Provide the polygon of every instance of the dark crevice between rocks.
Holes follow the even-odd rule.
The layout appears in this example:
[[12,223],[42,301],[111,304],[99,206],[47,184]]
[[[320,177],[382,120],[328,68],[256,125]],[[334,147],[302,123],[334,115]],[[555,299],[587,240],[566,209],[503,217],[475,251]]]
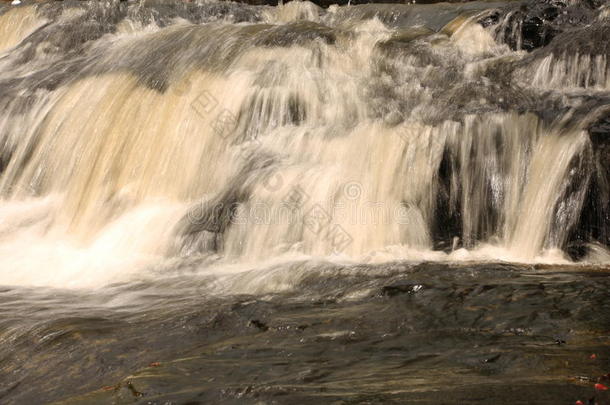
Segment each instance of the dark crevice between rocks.
[[445,148],[438,173],[438,186],[436,196],[436,201],[435,214],[431,226],[431,231],[434,250],[441,250],[449,253],[453,248],[459,247],[454,241],[461,241],[463,225],[461,215],[461,200],[459,191],[452,195],[452,180],[453,174],[459,170],[458,163],[449,150]]
[[610,246],[610,108],[606,113],[588,127],[593,150],[593,156],[592,161],[593,169],[582,209],[576,225],[568,237],[567,253],[574,259],[582,259],[588,252],[590,242],[596,242],[604,246]]

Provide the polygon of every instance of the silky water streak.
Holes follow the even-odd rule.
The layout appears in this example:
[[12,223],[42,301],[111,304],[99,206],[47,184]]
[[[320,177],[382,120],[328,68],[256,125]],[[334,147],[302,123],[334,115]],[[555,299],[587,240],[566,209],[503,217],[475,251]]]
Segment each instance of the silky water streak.
[[[247,23],[236,24],[230,19],[192,22],[180,17],[157,23],[141,7],[122,19],[106,6],[84,12],[61,12],[61,24],[78,24],[81,19],[112,18],[103,22],[131,28],[96,32],[95,39],[75,51],[65,48],[53,21],[39,29],[53,34],[31,34],[51,13],[23,7],[2,14],[0,28],[10,33],[2,39],[0,63],[14,70],[3,72],[0,123],[2,148],[0,262],[2,284],[66,286],[97,286],[138,277],[167,261],[216,256],[216,267],[286,258],[318,257],[346,261],[440,260],[570,261],[564,250],[580,218],[594,164],[591,141],[583,126],[561,117],[549,121],[523,109],[521,88],[511,88],[501,106],[490,98],[502,79],[486,73],[498,64],[512,63],[525,55],[493,40],[493,29],[485,29],[471,16],[430,17],[429,27],[398,25],[342,10],[321,11],[309,3],[292,3],[266,11]],[[562,72],[540,60],[533,81],[536,87],[554,86],[561,75],[569,75],[571,87],[581,84],[574,62]],[[603,86],[608,71],[603,57],[594,57],[595,75],[583,85]]]

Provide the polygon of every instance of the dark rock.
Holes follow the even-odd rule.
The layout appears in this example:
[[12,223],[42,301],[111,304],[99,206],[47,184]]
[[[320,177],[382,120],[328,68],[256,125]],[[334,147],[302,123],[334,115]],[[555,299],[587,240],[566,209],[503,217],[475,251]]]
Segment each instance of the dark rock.
[[409,295],[414,294],[424,288],[423,284],[411,283],[407,283],[403,284],[399,284],[386,286],[382,287],[380,294],[383,296],[392,297],[399,295],[405,294]]
[[269,329],[269,328],[265,323],[255,319],[256,320],[252,320],[249,322],[249,326],[252,326],[262,331],[268,331]]
[[584,0],[567,2],[552,0],[544,0],[540,1],[529,1],[516,8],[508,7],[502,10],[503,16],[487,16],[478,21],[482,26],[489,26],[495,21],[503,21],[496,31],[499,40],[506,43],[513,49],[520,49],[531,51],[549,45],[553,39],[560,34],[571,30],[584,27],[594,22],[598,15],[597,2]]
[[447,148],[444,151],[438,174],[439,183],[436,195],[436,204],[435,217],[431,227],[432,238],[435,250],[442,250],[449,253],[454,247],[454,237],[461,238],[463,226],[461,214],[461,200],[460,196],[461,192],[458,189],[456,195],[452,195],[452,175],[459,170],[458,163]]
[[581,259],[589,252],[589,243],[596,242],[606,246],[610,245],[610,107],[606,112],[602,113],[588,128],[593,151],[591,177],[589,182],[580,216],[575,227],[570,233],[566,250],[572,259]]

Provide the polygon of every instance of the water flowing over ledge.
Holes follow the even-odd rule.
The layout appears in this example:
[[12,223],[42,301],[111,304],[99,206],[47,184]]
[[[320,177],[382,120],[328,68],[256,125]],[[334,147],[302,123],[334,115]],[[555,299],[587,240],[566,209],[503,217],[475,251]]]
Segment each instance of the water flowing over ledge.
[[[3,30],[0,83],[2,111],[0,121],[3,211],[1,258],[3,284],[92,285],[125,279],[138,270],[175,257],[220,255],[230,262],[264,260],[283,255],[338,256],[348,260],[425,260],[588,261],[609,242],[607,136],[591,137],[587,130],[608,115],[609,72],[603,42],[568,50],[560,40],[529,53],[517,48],[536,42],[523,26],[533,17],[515,3],[474,2],[452,5],[368,5],[322,9],[309,2],[293,2],[273,8],[223,3],[94,3],[64,2],[4,8],[0,23]],[[576,45],[580,34],[602,41],[609,28],[603,13],[575,3],[555,12],[577,14],[583,21],[566,30]],[[41,276],[36,268],[43,263],[54,268],[52,276]]]
[[563,400],[608,399],[590,389],[610,355],[607,335],[610,252],[610,10],[606,1],[488,1],[424,4],[336,4],[295,1],[279,5],[206,1],[25,1],[18,6],[0,5],[0,402],[12,404],[59,401],[66,403],[317,403],[342,399],[358,403],[440,403],[450,397],[458,403],[558,403]]

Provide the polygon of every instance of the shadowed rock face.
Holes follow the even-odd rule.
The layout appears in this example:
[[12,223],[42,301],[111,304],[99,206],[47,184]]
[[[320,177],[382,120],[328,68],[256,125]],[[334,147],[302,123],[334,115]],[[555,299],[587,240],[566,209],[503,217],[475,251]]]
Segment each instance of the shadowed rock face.
[[589,128],[594,151],[594,172],[591,178],[584,207],[579,222],[579,226],[573,231],[568,248],[573,257],[582,257],[587,251],[586,240],[595,240],[604,245],[610,245],[610,234],[607,225],[610,220],[610,195],[608,194],[610,174],[610,110],[606,110]]
[[[561,33],[591,24],[598,17],[600,8],[603,2],[587,1],[578,1],[574,2],[568,1],[546,0],[535,2],[525,2],[504,15],[500,14],[492,15],[481,21],[484,24],[489,24],[503,19],[503,35],[507,35],[507,43],[514,49],[523,49],[528,51],[549,45],[553,38]],[[564,38],[569,36],[565,34]]]

